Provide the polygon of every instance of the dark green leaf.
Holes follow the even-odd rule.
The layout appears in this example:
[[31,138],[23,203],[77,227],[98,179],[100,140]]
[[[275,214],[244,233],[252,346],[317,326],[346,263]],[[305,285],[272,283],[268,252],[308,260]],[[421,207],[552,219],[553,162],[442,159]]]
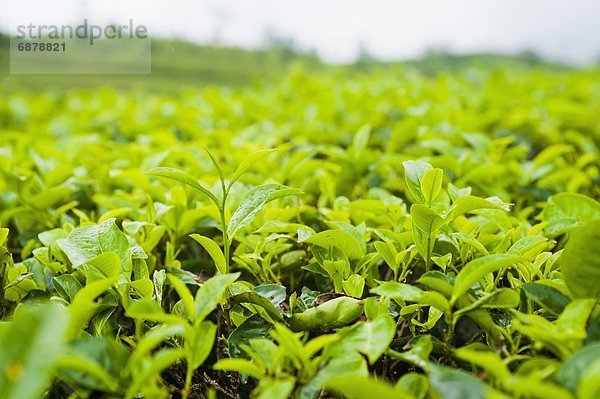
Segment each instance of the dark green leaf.
[[579,228],[572,233],[562,255],[560,262],[563,275],[566,284],[573,296],[580,298],[586,297],[591,298],[600,298],[600,244],[600,220],[586,224]]
[[542,307],[556,315],[561,313],[570,301],[570,299],[554,288],[544,284],[538,283],[527,283],[523,285],[523,289],[527,296],[528,297]]

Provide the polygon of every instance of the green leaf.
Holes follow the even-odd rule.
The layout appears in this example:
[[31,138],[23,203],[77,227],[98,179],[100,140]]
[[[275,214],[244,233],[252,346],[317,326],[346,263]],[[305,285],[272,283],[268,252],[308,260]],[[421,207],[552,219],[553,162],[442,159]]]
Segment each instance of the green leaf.
[[414,397],[408,393],[403,391],[401,387],[394,387],[385,382],[376,380],[372,377],[350,376],[337,376],[329,378],[325,382],[325,387],[331,390],[341,393],[345,397],[351,399],[393,398],[402,399],[404,398],[409,399]]
[[282,322],[283,320],[281,313],[269,299],[264,296],[252,291],[247,291],[249,292],[245,292],[231,296],[228,300],[229,306],[233,306],[240,303],[248,303],[262,307],[266,312],[274,321],[278,321]]
[[228,339],[229,350],[232,357],[240,357],[242,354],[242,345],[247,345],[250,339],[265,338],[270,337],[269,332],[273,326],[258,314],[254,314],[248,318],[231,333]]
[[347,261],[343,260],[334,261],[324,260],[322,266],[322,267],[333,282],[335,293],[343,293],[343,276],[349,274],[349,265]]
[[128,283],[128,286],[134,290],[137,295],[141,298],[152,298],[154,291],[154,285],[152,281],[148,278],[141,278],[139,279]]
[[140,362],[144,362],[147,355],[153,352],[156,348],[169,338],[176,336],[190,335],[190,326],[185,324],[173,324],[172,325],[160,324],[150,330],[138,340],[138,344],[130,356],[127,367],[130,369],[137,367]]
[[[529,375],[524,377],[517,375],[512,378],[509,382],[505,384],[507,390],[511,391],[515,396],[520,397],[547,399],[574,399],[574,398],[569,392],[569,391],[552,382],[541,380],[540,377],[533,375]],[[597,397],[595,396],[589,399]]]
[[7,270],[6,277],[7,282],[4,288],[4,295],[5,299],[15,302],[21,302],[24,297],[28,295],[29,292],[38,288],[37,284],[33,279],[33,273],[29,272],[26,266],[19,264]]
[[579,385],[579,381],[582,375],[591,364],[598,359],[600,359],[600,343],[596,343],[587,346],[576,352],[566,360],[556,374],[555,380],[574,393]]
[[57,244],[55,243],[60,239],[67,238],[68,235],[66,231],[62,229],[53,229],[51,230],[45,231],[38,234],[39,239],[46,247],[50,247],[53,253],[56,253]]
[[574,297],[579,298],[600,298],[600,244],[600,220],[591,222],[579,228],[572,232],[563,252],[560,261],[561,268],[565,283]]
[[353,376],[366,377],[368,374],[368,366],[363,356],[351,351],[332,358],[324,367],[319,370],[316,376],[301,389],[300,399],[315,398],[324,387],[324,383],[331,378],[343,376]]
[[245,194],[236,210],[228,223],[227,232],[230,242],[236,234],[242,229],[250,224],[254,219],[256,215],[263,207],[267,203],[286,196],[295,195],[301,195],[303,191],[278,184],[264,184],[254,188]]
[[56,360],[56,367],[59,369],[57,373],[59,378],[74,386],[80,386],[86,389],[90,389],[98,391],[113,392],[117,392],[119,387],[118,381],[105,370],[103,366],[92,360],[79,356],[69,355],[65,355]]
[[396,389],[400,389],[405,392],[409,393],[413,398],[418,399],[424,399],[426,396],[429,389],[429,383],[427,379],[424,375],[415,373],[406,373],[398,380],[395,386]]
[[553,287],[539,283],[525,283],[522,288],[528,298],[532,300],[547,310],[556,315],[560,314],[564,309],[566,305],[570,302],[570,299]]
[[356,274],[352,274],[343,283],[344,292],[348,295],[358,298],[361,298],[363,294],[365,283],[365,279],[360,275]]
[[[278,361],[277,357],[282,353],[286,353],[286,357],[297,367],[301,364],[298,361],[300,355],[303,348],[298,336],[290,335],[293,334],[281,324],[275,324],[269,332],[269,338],[259,338],[249,340],[249,345],[243,348],[246,354],[252,358],[255,363],[261,367],[266,372],[268,364],[270,369]],[[287,331],[288,338],[292,338],[291,342],[292,346],[289,345],[289,340],[282,338],[281,330]],[[279,347],[275,342],[280,343]]]
[[108,392],[119,393],[121,372],[125,369],[129,356],[129,351],[120,343],[106,337],[85,337],[69,342],[66,352],[66,356],[60,359],[60,376],[68,381],[71,381],[90,389]]
[[396,257],[398,253],[393,244],[388,242],[381,241],[377,241],[374,243],[374,247],[381,257],[390,268],[395,271],[397,270],[399,265],[396,261]]
[[548,248],[548,240],[546,237],[538,236],[532,236],[528,237],[524,237],[516,242],[509,248],[508,253],[518,254],[529,258],[533,258],[543,251],[544,249]]
[[67,331],[67,338],[76,338],[85,327],[90,319],[95,315],[100,306],[95,300],[118,281],[118,276],[88,283],[85,287],[78,291],[68,309],[70,316]]
[[161,372],[180,360],[184,358],[184,351],[177,349],[162,349],[155,353],[153,357],[143,364],[136,368],[133,374],[133,381],[128,387],[125,397],[128,399],[132,399],[136,397],[140,397],[138,394],[153,380],[160,376]]
[[240,275],[240,273],[233,273],[214,276],[205,282],[198,291],[196,295],[194,307],[195,307],[195,318],[196,322],[202,321],[209,314],[223,301],[223,297],[226,291],[231,285]]
[[66,239],[60,239],[56,241],[58,245],[67,256],[75,268],[82,265],[102,254],[106,252],[113,252],[117,254],[120,260],[122,269],[127,270],[127,267],[131,267],[131,255],[128,250],[129,248],[129,243],[125,234],[121,232],[115,223],[116,219],[112,218],[98,224],[79,227],[72,230]]
[[176,315],[165,313],[162,307],[154,300],[146,298],[136,301],[129,305],[126,312],[129,317],[136,319],[141,319],[173,324],[179,324],[186,323],[186,320]]
[[462,371],[457,370],[442,366],[431,364],[429,380],[431,386],[439,395],[445,399],[490,399],[490,388],[480,380]]
[[261,150],[253,152],[247,155],[244,159],[239,165],[233,175],[230,181],[230,186],[236,181],[256,163],[265,157],[272,153],[276,151],[276,149],[264,149],[266,150]]
[[503,208],[497,204],[485,199],[474,196],[468,195],[459,198],[455,201],[449,212],[445,215],[445,219],[447,223],[451,222],[459,216],[472,212],[476,210],[485,209],[492,209],[503,210]]
[[580,338],[584,339],[586,335],[586,331],[585,329],[587,321],[598,301],[594,299],[576,299],[568,304],[558,318],[555,323],[558,329],[562,331]]
[[51,278],[54,287],[60,296],[68,302],[72,302],[72,301],[76,294],[82,287],[81,283],[71,274],[66,274]]
[[369,125],[367,125],[360,128],[354,135],[352,143],[352,154],[355,159],[359,159],[367,147],[370,136],[371,128]]
[[174,168],[166,167],[157,167],[145,173],[147,174],[167,178],[181,182],[194,188],[199,191],[211,200],[215,205],[219,206],[219,201],[215,195],[208,189],[203,186],[196,178],[184,172]]
[[357,299],[349,297],[338,297],[312,308],[310,308],[301,313],[294,314],[290,317],[289,322],[290,327],[293,331],[314,330],[329,330],[346,325],[354,321],[361,315],[363,310],[361,301]]
[[48,209],[65,200],[68,196],[72,194],[73,189],[69,187],[50,187],[37,194],[32,195],[28,198],[28,202],[37,209],[41,210]]
[[[3,251],[2,255],[6,249],[5,245],[8,237],[9,232],[9,228],[0,228],[0,247]],[[44,242],[40,237],[40,239],[44,244],[45,245],[49,245]],[[50,230],[47,232],[52,232],[55,230]],[[62,231],[63,230],[57,229],[58,231]],[[44,233],[39,233],[42,234]]]
[[405,169],[405,177],[406,183],[410,192],[417,202],[422,204],[426,202],[422,191],[421,190],[421,183],[425,174],[434,168],[428,163],[420,161],[404,161],[403,165]]
[[286,399],[290,398],[295,385],[295,379],[291,378],[280,378],[274,379],[266,378],[260,380],[256,392],[258,392],[257,399]]
[[471,187],[462,188],[462,189],[455,186],[451,183],[449,183],[448,186],[448,192],[452,201],[455,202],[458,198],[472,194],[471,193]]
[[173,275],[169,274],[167,276],[171,285],[174,287],[182,302],[191,320],[194,321],[195,319],[195,308],[194,299],[190,291],[185,284]]
[[443,180],[444,173],[442,169],[436,168],[428,170],[423,176],[420,187],[424,198],[425,203],[430,205],[437,197],[441,191]]
[[422,335],[411,342],[411,346],[410,350],[401,353],[391,349],[388,349],[387,353],[389,356],[417,366],[425,371],[429,371],[430,367],[430,363],[429,358],[433,349],[433,343],[430,335]]
[[186,344],[190,344],[191,350],[185,352],[192,369],[196,369],[203,364],[210,354],[212,350],[214,343],[217,330],[217,326],[213,323],[209,321],[205,321],[200,323],[193,329],[194,333],[194,337],[186,337]]
[[535,342],[539,342],[538,345],[542,344],[556,354],[562,358],[568,357],[571,353],[565,340],[572,337],[567,337],[563,334],[562,336],[557,336],[559,332],[555,325],[543,317],[533,314],[524,314],[519,312],[515,312],[512,322],[513,327],[518,331],[530,337]]
[[42,398],[51,381],[54,362],[61,355],[63,339],[68,321],[67,311],[62,305],[49,303],[41,305],[21,308],[10,322],[0,324],[0,371],[0,397],[5,398],[34,399]]
[[507,254],[493,254],[478,258],[470,262],[460,271],[455,280],[453,292],[450,303],[454,304],[458,298],[462,297],[471,287],[485,276],[502,268],[510,266],[523,260],[522,256]]
[[581,194],[565,192],[554,195],[549,198],[543,212],[542,217],[547,224],[545,228],[546,233],[552,236],[556,236],[572,230],[580,225],[600,218],[600,202]]
[[423,205],[417,204],[412,205],[410,211],[413,222],[419,229],[429,235],[430,235],[436,230],[443,225],[444,221],[436,212],[429,208]]
[[335,229],[331,230],[326,230],[312,235],[302,240],[298,241],[312,244],[322,248],[328,249],[334,246],[341,250],[348,258],[355,259],[360,259],[363,255],[363,251],[361,246],[355,236],[346,231],[339,229]]
[[253,290],[262,296],[266,297],[275,307],[279,307],[280,304],[285,301],[286,297],[286,288],[284,285],[276,284],[262,284],[255,287]]
[[225,179],[224,174],[219,162],[217,158],[207,146],[203,147],[209,156],[219,175],[220,180],[224,185]]
[[577,399],[596,399],[600,394],[600,360],[596,359],[583,373],[580,379],[576,394]]
[[586,323],[597,301],[596,299],[578,299],[569,303],[556,321],[552,323],[543,317],[535,314],[525,314],[518,312],[514,312],[513,325],[515,329],[527,335],[532,339],[542,344],[563,359],[568,358],[572,353],[580,348],[587,334],[586,329]]
[[370,321],[357,323],[356,325],[347,328],[340,331],[341,338],[328,348],[328,353],[335,355],[340,355],[348,351],[356,351],[366,355],[371,365],[377,361],[389,346],[395,336],[396,330],[396,323],[388,314],[383,314]]
[[336,333],[326,334],[320,335],[312,339],[304,345],[303,351],[306,356],[311,357],[320,351],[328,347],[339,340],[340,336]]
[[[299,360],[306,356],[306,349],[300,339],[301,334],[296,334],[291,330],[282,324],[276,323],[270,333],[274,340],[278,343],[280,348],[287,353],[291,361],[295,363],[296,368],[300,368],[301,364]],[[272,341],[266,340],[257,340],[264,348],[266,343],[267,351],[257,349],[252,341],[251,345],[254,351],[259,353],[266,363],[271,363],[273,360],[277,350]]]
[[458,349],[454,352],[457,357],[463,360],[467,361],[476,365],[495,377],[497,378],[500,383],[507,383],[511,375],[511,374],[507,366],[498,355],[494,352],[486,350],[476,350],[465,347]]
[[414,204],[411,208],[412,225],[413,237],[415,244],[420,254],[426,262],[429,262],[436,237],[435,233],[444,223],[443,219],[431,209],[421,204]]
[[263,371],[257,366],[249,360],[245,359],[231,358],[226,358],[218,361],[213,367],[215,370],[232,371],[245,374],[249,376],[257,379],[261,379],[264,375]]
[[480,308],[512,308],[517,307],[520,303],[520,296],[517,291],[509,288],[499,288],[486,295],[479,298],[473,303],[463,307],[453,315],[456,320],[462,315],[473,311]]
[[158,304],[162,304],[163,296],[164,283],[166,279],[166,272],[163,268],[159,270],[155,270],[152,277],[152,281],[154,289],[154,296]]
[[452,236],[458,238],[458,240],[474,248],[484,255],[489,255],[488,251],[477,239],[462,233],[458,232],[454,233],[452,233]]
[[121,269],[120,259],[116,253],[112,252],[105,252],[90,260],[85,263],[92,266],[97,270],[101,272],[104,277],[113,277],[118,275]]
[[364,257],[367,251],[367,246],[365,241],[364,232],[360,227],[361,226],[357,227],[349,223],[337,221],[326,222],[329,227],[336,228],[343,230],[352,235],[360,246],[361,250],[361,257]]
[[442,294],[445,298],[450,298],[453,290],[454,279],[447,275],[439,271],[431,271],[422,275],[417,282],[417,283]]
[[223,274],[227,273],[227,263],[224,255],[220,247],[212,240],[206,237],[202,236],[198,234],[191,234],[190,237],[202,245],[202,246],[212,258],[218,271]]
[[448,301],[445,297],[437,292],[433,292],[424,291],[417,287],[412,285],[388,281],[374,288],[370,292],[382,296],[404,301],[415,302],[421,305],[428,306],[433,306],[443,312],[449,311],[450,307]]

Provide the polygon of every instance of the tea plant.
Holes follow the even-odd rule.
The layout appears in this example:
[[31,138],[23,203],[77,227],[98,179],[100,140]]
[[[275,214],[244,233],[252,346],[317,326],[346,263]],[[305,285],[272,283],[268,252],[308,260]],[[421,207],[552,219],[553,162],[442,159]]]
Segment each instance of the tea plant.
[[600,394],[600,204],[599,129],[600,95],[597,71],[489,70],[470,68],[431,78],[404,71],[386,71],[349,79],[341,73],[316,78],[297,71],[278,82],[239,89],[212,88],[173,96],[125,94],[111,91],[31,94],[17,93],[0,101],[0,398],[321,398],[325,397],[470,398],[597,398]]

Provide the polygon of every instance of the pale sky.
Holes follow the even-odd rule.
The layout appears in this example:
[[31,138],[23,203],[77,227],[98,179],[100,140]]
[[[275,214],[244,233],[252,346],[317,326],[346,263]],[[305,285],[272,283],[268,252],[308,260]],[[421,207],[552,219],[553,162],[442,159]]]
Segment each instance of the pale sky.
[[98,24],[126,21],[130,18],[147,24],[153,36],[178,37],[202,43],[216,42],[249,48],[264,47],[269,30],[282,38],[291,38],[302,49],[314,49],[326,61],[343,63],[355,60],[361,44],[373,55],[379,58],[391,60],[417,57],[430,48],[443,49],[460,53],[483,51],[514,53],[531,49],[550,59],[578,64],[586,64],[600,59],[600,0],[415,0],[411,1],[387,0],[311,0],[295,1],[273,0],[11,0],[12,11],[0,13],[0,29],[6,31],[22,21],[49,24],[78,23],[85,17]]

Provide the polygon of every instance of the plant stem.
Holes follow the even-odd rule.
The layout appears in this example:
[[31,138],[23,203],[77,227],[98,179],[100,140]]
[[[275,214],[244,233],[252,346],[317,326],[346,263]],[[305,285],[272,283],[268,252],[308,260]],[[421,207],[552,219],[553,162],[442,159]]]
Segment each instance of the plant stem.
[[188,363],[186,374],[185,384],[184,388],[182,392],[182,397],[183,399],[187,399],[189,396],[191,388],[192,378],[193,372],[192,368],[191,368]]
[[444,341],[446,345],[451,345],[451,341],[454,333],[455,324],[454,319],[452,313],[445,312],[447,313],[443,316],[445,317],[446,329],[444,332]]
[[429,233],[427,236],[426,259],[425,260],[425,271],[428,272],[430,271],[431,264],[430,266],[431,260],[431,237]]
[[225,219],[225,197],[219,211],[220,213],[223,242],[225,262],[226,268],[225,272],[228,273],[230,260],[229,259],[230,251],[230,247],[229,238],[227,232],[227,225]]
[[221,178],[222,200],[219,211],[220,213],[220,220],[222,232],[223,240],[224,253],[226,268],[225,272],[228,273],[229,271],[230,259],[230,246],[229,237],[227,233],[226,212],[226,203],[231,185],[226,186],[223,178]]

